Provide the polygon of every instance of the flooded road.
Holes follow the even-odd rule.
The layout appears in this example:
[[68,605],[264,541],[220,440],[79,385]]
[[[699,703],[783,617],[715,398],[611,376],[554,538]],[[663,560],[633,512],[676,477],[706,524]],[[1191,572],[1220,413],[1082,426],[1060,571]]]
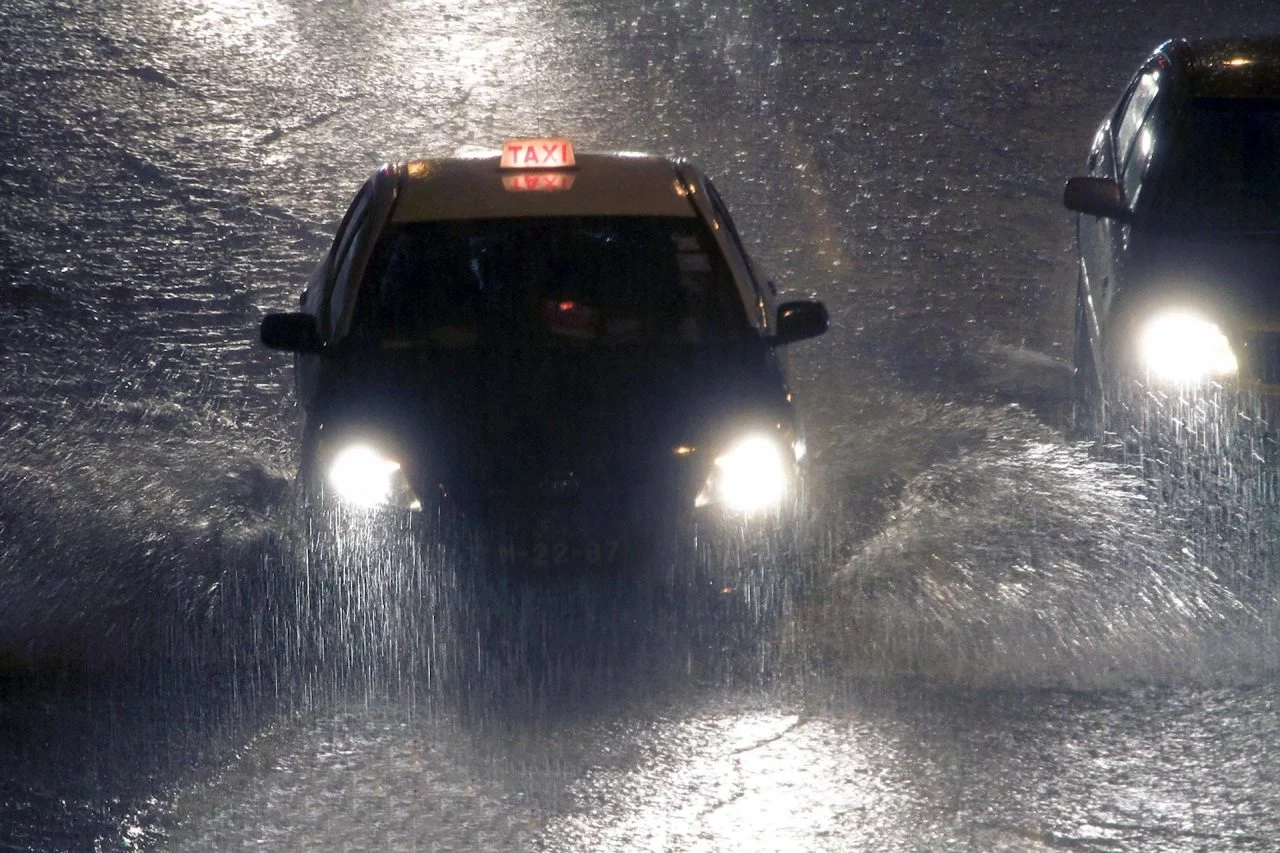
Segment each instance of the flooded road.
[[[1091,133],[1140,59],[1167,36],[1276,31],[1280,14],[1261,2],[1091,4],[1013,11],[1002,6],[670,3],[304,3],[285,0],[139,0],[134,3],[15,0],[0,13],[0,271],[0,849],[1042,850],[1267,850],[1279,848],[1275,474],[1244,459],[1206,463],[1192,442],[1148,454],[1160,467],[1064,440],[1073,284],[1073,222],[1058,203],[1063,179],[1080,169]],[[805,597],[787,602],[760,648],[720,640],[716,615],[653,628],[594,584],[541,599],[523,616],[542,644],[480,642],[450,585],[452,562],[404,545],[395,531],[361,531],[347,598],[317,603],[292,486],[297,424],[288,362],[255,344],[261,313],[291,307],[358,183],[384,160],[457,152],[543,131],[571,135],[580,150],[637,149],[690,156],[715,178],[758,260],[784,287],[816,292],[831,308],[832,331],[792,353],[823,507]],[[579,594],[602,617],[587,621],[571,604]]]

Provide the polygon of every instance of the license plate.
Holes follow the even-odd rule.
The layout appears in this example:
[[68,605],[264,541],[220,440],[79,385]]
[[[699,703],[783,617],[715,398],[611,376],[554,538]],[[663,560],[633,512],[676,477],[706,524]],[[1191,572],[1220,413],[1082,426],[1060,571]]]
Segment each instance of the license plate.
[[560,540],[536,541],[526,546],[519,546],[509,543],[498,545],[497,556],[499,564],[504,566],[527,565],[537,568],[546,568],[571,565],[608,566],[615,564],[621,557],[623,549],[621,539],[601,539],[580,541]]

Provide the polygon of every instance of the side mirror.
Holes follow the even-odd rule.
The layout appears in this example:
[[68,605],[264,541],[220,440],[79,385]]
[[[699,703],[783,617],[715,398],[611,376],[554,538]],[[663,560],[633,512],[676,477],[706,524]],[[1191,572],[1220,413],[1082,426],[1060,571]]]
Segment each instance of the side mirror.
[[1066,208],[1073,211],[1099,217],[1104,217],[1124,221],[1129,218],[1129,211],[1125,204],[1122,188],[1112,179],[1088,177],[1072,177],[1066,183],[1063,196],[1063,203]]
[[315,353],[321,350],[321,342],[314,317],[308,313],[294,312],[292,313],[274,313],[264,316],[260,328],[260,338],[262,343],[269,348],[301,353]]
[[783,303],[778,307],[776,327],[772,342],[776,344],[786,344],[822,335],[828,328],[828,313],[823,303],[816,300],[800,300]]

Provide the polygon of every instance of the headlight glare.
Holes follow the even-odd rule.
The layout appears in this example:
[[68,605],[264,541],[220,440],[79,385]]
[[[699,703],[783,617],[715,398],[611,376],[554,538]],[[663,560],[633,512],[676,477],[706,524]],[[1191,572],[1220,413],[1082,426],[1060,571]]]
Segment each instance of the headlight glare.
[[1141,357],[1144,364],[1154,375],[1170,381],[1196,381],[1211,376],[1234,375],[1238,369],[1238,362],[1226,336],[1216,323],[1194,314],[1180,312],[1160,315],[1148,323],[1142,332],[1139,343]]
[[370,509],[381,506],[400,506],[417,510],[420,505],[404,478],[400,464],[368,445],[357,444],[346,447],[333,456],[328,469],[328,483],[334,493],[344,502],[357,508]]
[[758,435],[741,439],[726,452],[715,459],[709,479],[696,501],[697,506],[719,503],[733,512],[749,515],[778,507],[787,493],[790,479],[786,457],[777,441],[766,436]]

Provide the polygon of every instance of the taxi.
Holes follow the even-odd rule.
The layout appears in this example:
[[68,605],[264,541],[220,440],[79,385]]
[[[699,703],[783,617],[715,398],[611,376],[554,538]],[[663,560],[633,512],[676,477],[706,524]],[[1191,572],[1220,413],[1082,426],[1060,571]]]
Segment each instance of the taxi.
[[1078,281],[1076,296],[1073,401],[1076,425],[1088,429],[1109,420],[1122,381],[1134,377],[1147,389],[1217,386],[1269,393],[1280,390],[1280,288],[1275,285],[1280,262],[1280,39],[1273,38],[1176,40],[1163,44],[1142,64],[1094,135],[1083,174],[1066,181],[1064,206],[1077,213]]
[[410,161],[381,167],[357,192],[301,299],[301,311],[265,315],[259,332],[265,346],[295,353],[296,391],[303,414],[300,478],[313,498],[359,511],[400,509],[480,530],[496,564],[539,567],[620,565],[636,557],[638,548],[691,521],[740,530],[785,519],[800,496],[806,453],[785,368],[786,346],[826,331],[827,310],[815,299],[779,300],[775,285],[757,272],[714,184],[691,164],[654,155],[576,153],[571,139],[508,140],[500,151],[480,156]]

